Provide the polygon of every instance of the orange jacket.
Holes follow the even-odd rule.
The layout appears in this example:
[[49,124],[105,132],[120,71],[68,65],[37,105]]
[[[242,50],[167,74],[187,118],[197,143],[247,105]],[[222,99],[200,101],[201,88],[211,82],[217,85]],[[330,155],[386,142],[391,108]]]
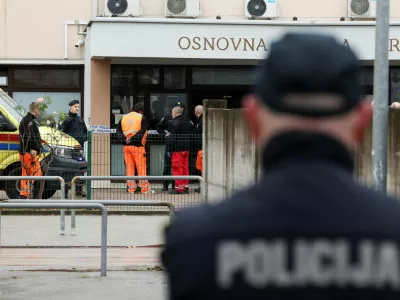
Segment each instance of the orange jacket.
[[[146,144],[148,132],[147,129],[147,123],[143,115],[135,112],[132,112],[122,117],[120,125],[120,128],[123,134],[126,138],[130,138],[132,140],[130,144],[136,146],[140,146],[139,143],[144,146]],[[133,139],[133,137],[138,134],[138,139]],[[135,142],[134,140],[139,140]]]

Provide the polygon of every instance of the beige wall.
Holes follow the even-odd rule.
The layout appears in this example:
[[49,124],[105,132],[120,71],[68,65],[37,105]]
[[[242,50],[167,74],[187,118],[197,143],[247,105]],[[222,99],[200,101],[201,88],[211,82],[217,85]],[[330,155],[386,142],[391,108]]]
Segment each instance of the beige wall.
[[[64,59],[64,25],[65,21],[81,20],[82,21],[89,21],[91,14],[91,0],[0,0],[0,59]],[[83,59],[83,49],[74,47],[75,42],[85,37],[77,35],[77,29],[74,24],[68,27],[68,49],[68,59]]]
[[[291,19],[295,16],[299,18],[332,19],[338,20],[342,17],[347,17],[347,0],[279,0],[280,19]],[[244,0],[200,0],[202,14],[201,18],[215,18],[218,14],[224,19],[245,19],[244,14]],[[164,17],[165,0],[141,0],[144,17]],[[391,18],[400,18],[400,0],[391,0]],[[104,5],[105,1],[99,0],[98,15],[104,14]]]
[[[89,21],[91,17],[91,0],[0,0],[0,59],[64,59],[64,22],[74,20]],[[300,19],[331,20],[338,20],[343,16],[347,16],[347,0],[279,0],[280,20],[292,19],[294,15]],[[199,18],[215,18],[218,14],[224,19],[244,19],[244,0],[201,0],[201,8],[204,14]],[[84,47],[76,48],[74,44],[85,37],[77,35],[76,25],[69,25],[68,30],[68,59],[83,59]],[[141,0],[145,17],[155,17],[164,18],[165,0]],[[400,0],[391,0],[391,18],[400,18]],[[98,0],[98,15],[102,15],[104,11],[104,0]]]

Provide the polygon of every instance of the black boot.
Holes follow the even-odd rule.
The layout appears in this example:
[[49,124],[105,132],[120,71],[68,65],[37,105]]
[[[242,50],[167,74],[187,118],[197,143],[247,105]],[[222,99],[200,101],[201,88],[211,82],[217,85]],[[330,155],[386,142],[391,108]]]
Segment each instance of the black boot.
[[162,191],[168,191],[168,182],[164,181],[163,183],[163,187]]

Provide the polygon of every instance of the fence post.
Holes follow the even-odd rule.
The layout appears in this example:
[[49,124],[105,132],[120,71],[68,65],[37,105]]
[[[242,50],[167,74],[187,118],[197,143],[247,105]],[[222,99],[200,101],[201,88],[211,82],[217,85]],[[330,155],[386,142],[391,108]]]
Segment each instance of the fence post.
[[[91,176],[92,160],[92,133],[90,130],[88,133],[88,162],[87,175],[90,176]],[[91,200],[91,187],[92,183],[91,182],[87,182],[87,200]]]

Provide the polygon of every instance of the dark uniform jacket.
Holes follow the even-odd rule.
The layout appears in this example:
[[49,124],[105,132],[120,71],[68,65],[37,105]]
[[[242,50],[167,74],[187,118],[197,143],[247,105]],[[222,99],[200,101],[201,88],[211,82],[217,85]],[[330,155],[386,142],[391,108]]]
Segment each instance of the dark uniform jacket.
[[39,126],[35,118],[31,113],[27,113],[27,114],[21,121],[19,127],[20,146],[19,151],[22,155],[27,152],[30,153],[30,150],[35,150],[39,155],[42,151],[41,136],[39,130]]
[[202,149],[202,143],[203,125],[203,115],[200,115],[199,119],[198,117],[194,126],[194,135],[195,133],[194,140],[194,151],[196,152]]
[[193,127],[193,123],[184,115],[180,115],[172,119],[169,123],[169,127],[168,131],[170,132],[170,136],[166,140],[167,148],[167,152],[177,152],[188,151],[191,145],[192,140]]
[[125,146],[132,146],[141,147],[143,146],[142,141],[142,139],[145,134],[147,130],[147,120],[143,114],[142,116],[141,127],[140,131],[135,134],[135,135],[131,137],[130,142],[129,144],[126,144],[126,137],[123,133],[121,124],[122,120],[122,117],[117,126],[116,136],[120,143],[124,145]]
[[248,189],[219,204],[190,209],[179,213],[175,223],[166,230],[166,245],[162,255],[162,261],[167,270],[170,284],[170,299],[305,299],[310,300],[353,299],[400,299],[400,205],[398,201],[356,183],[353,177],[353,156],[341,145],[331,138],[315,135],[291,134],[276,136],[268,145],[263,155],[264,175],[260,182]]
[[167,130],[168,132],[169,127],[169,123],[172,119],[172,115],[170,114],[166,114],[156,125],[156,129],[159,134],[166,134],[165,130]]
[[76,139],[80,144],[83,147],[84,142],[87,141],[87,127],[84,121],[81,117],[76,114],[72,114],[70,111],[68,114],[68,118],[60,125],[58,129]]

